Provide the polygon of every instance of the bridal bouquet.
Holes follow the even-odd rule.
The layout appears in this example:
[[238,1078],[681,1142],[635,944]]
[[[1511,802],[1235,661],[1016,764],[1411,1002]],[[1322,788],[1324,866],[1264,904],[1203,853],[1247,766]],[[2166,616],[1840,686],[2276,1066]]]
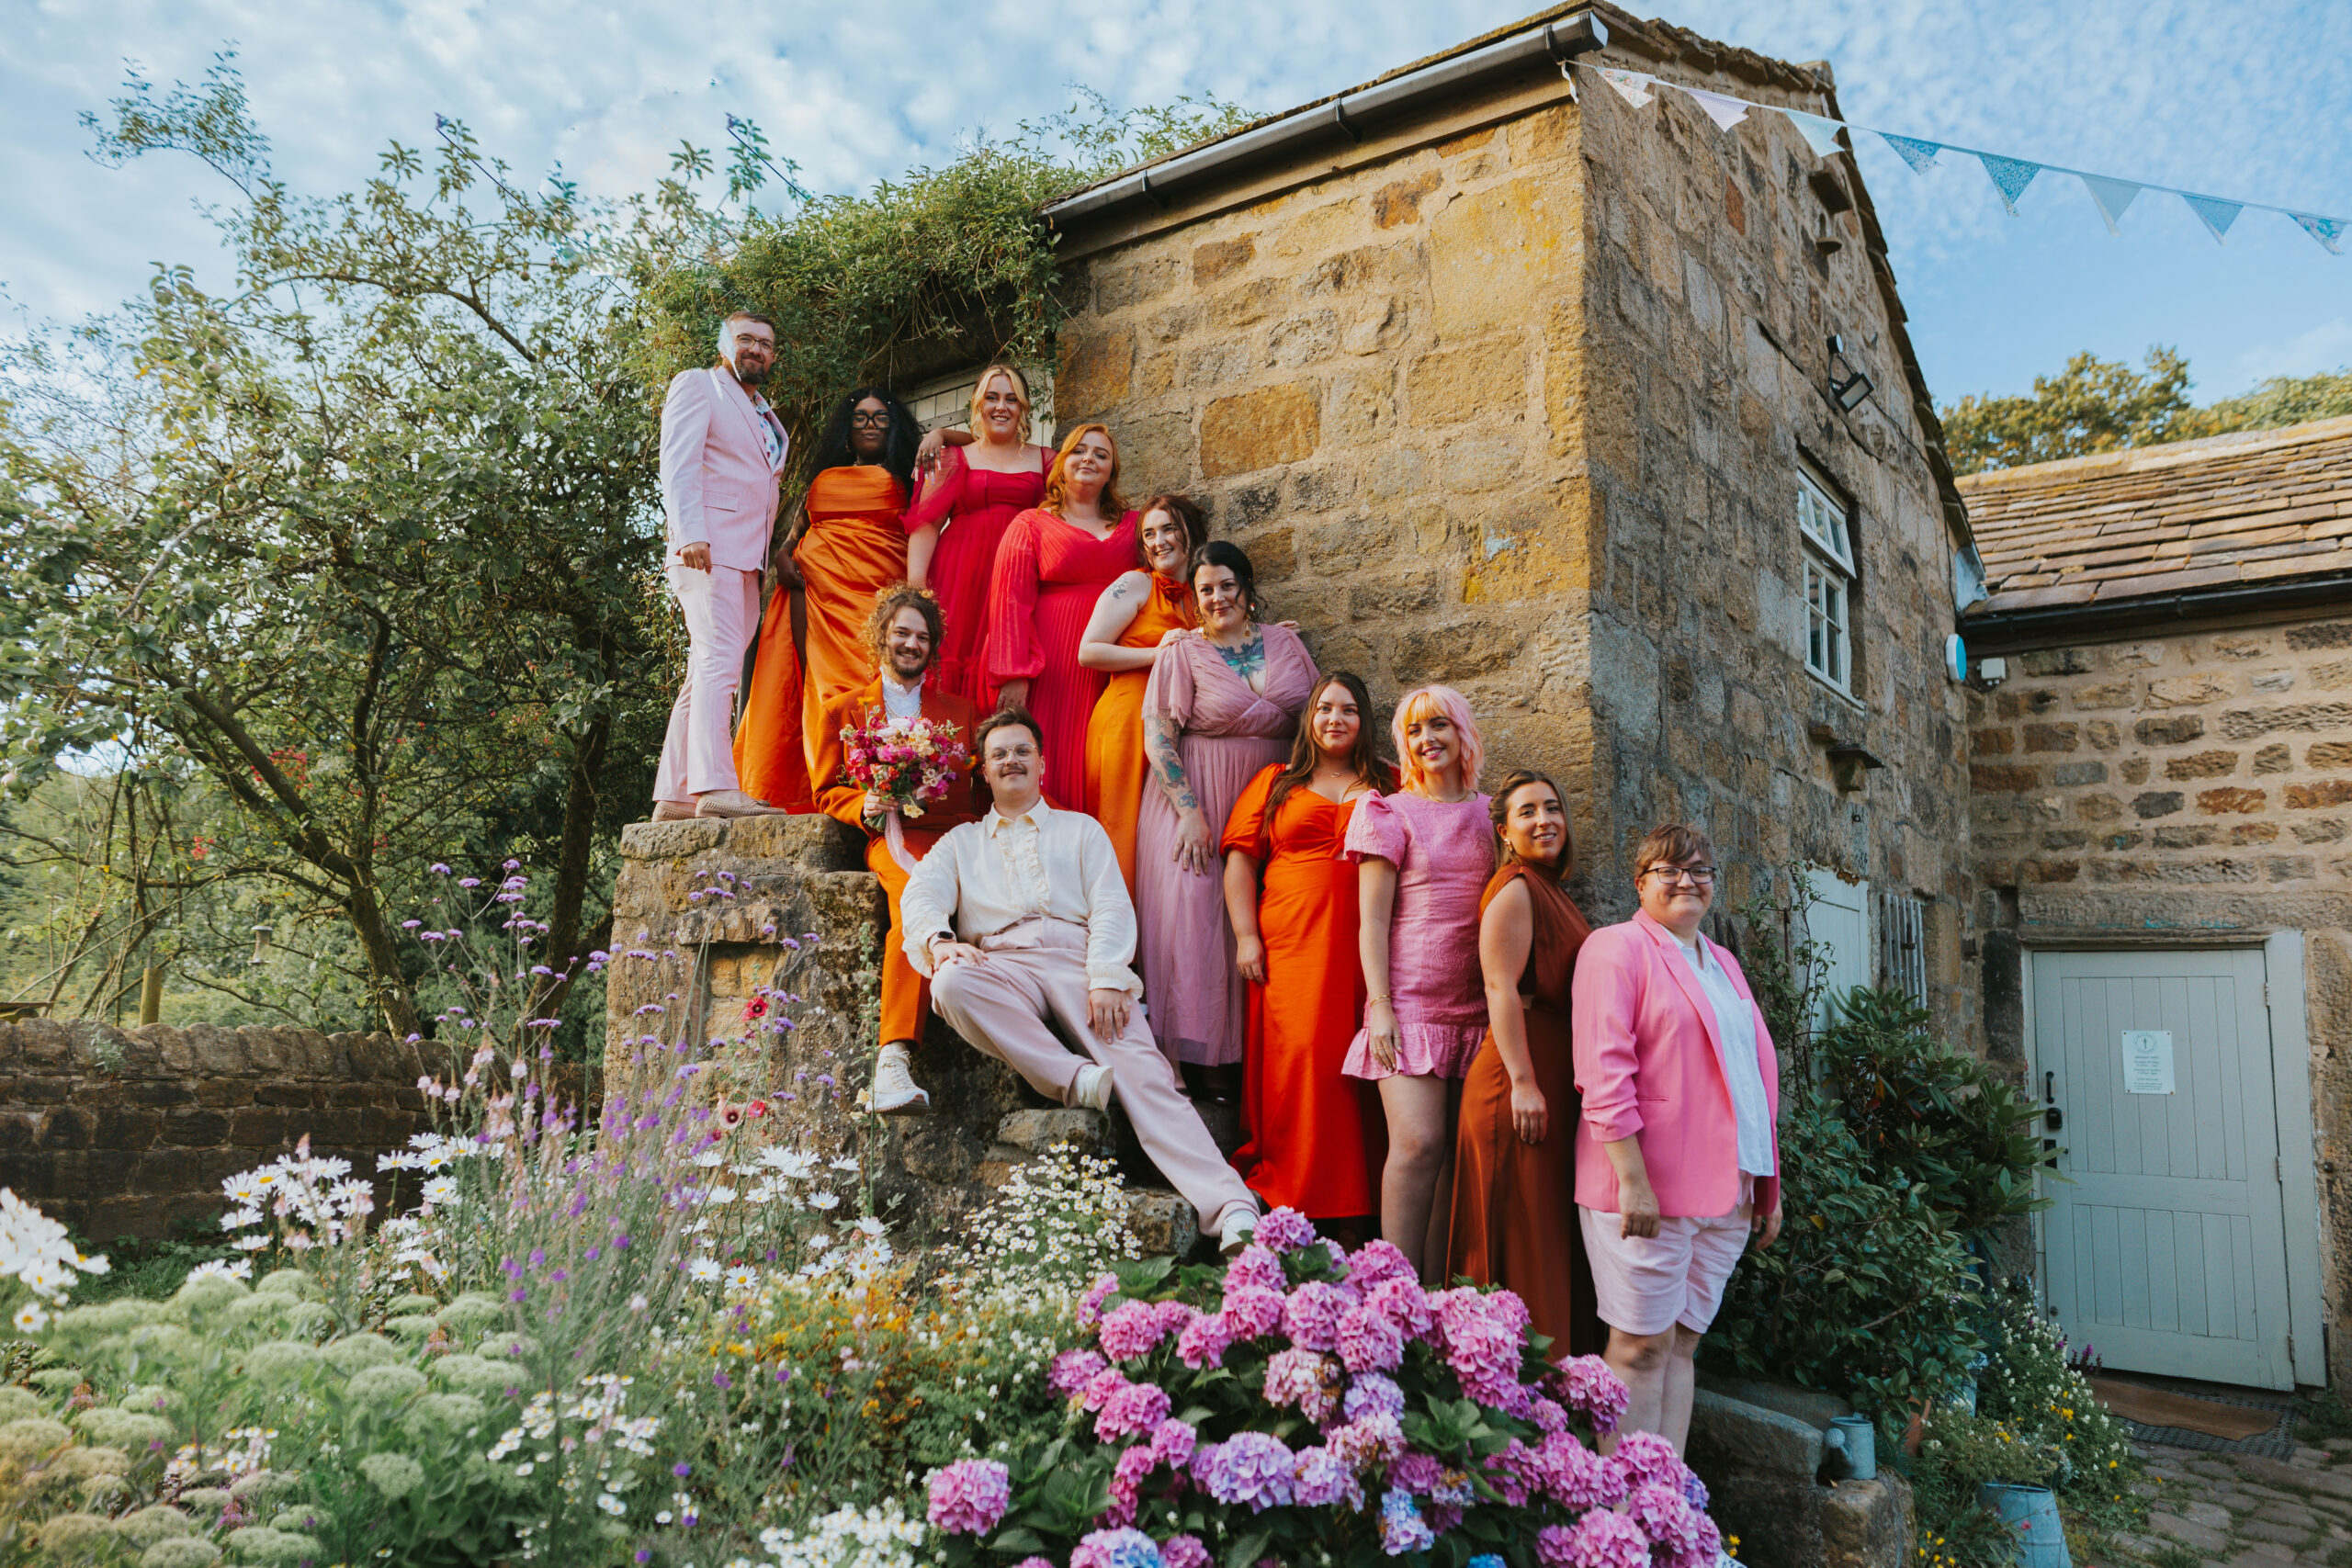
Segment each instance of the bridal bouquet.
[[843,727],[844,775],[850,783],[886,800],[909,820],[922,817],[927,807],[942,803],[965,772],[970,755],[957,725],[922,718],[895,719],[869,707],[862,726]]

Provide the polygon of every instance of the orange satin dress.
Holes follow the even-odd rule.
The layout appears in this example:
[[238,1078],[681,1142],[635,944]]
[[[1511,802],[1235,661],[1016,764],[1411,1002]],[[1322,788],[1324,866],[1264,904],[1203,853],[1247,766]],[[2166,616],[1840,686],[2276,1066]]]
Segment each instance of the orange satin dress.
[[877,678],[862,633],[877,594],[908,576],[907,495],[893,475],[877,465],[854,465],[824,469],[812,481],[804,502],[808,525],[793,554],[803,581],[806,630],[805,661],[793,638],[789,591],[779,582],[770,595],[733,752],[742,789],[769,804],[800,811],[816,810],[812,784],[820,724],[826,708]]
[[[1091,714],[1086,736],[1084,810],[1102,824],[1114,843],[1131,899],[1135,893],[1137,820],[1144,791],[1148,786],[1148,766],[1143,747],[1141,718],[1150,668],[1112,672]],[[1116,645],[1125,648],[1156,648],[1164,633],[1194,625],[1192,596],[1182,584],[1153,572],[1148,594]]]

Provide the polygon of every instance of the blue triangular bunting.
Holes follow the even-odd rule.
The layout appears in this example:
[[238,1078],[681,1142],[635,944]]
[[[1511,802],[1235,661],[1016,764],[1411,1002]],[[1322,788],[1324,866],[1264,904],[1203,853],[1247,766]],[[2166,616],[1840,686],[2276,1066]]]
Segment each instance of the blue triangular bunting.
[[2008,214],[2017,216],[2016,201],[2041,170],[2041,165],[2032,162],[1979,152],[1976,155],[1997,191]]
[[1845,151],[1837,140],[1838,132],[1844,129],[1842,122],[1802,110],[1783,108],[1781,112],[1804,138],[1815,155],[1826,158]]
[[1909,166],[1915,173],[1924,175],[1941,150],[1940,143],[1880,131],[1879,135]]
[[2340,240],[2347,226],[2345,220],[2292,212],[2289,215],[2331,254],[2341,254]]
[[2083,174],[2077,175],[2086,188],[2111,235],[2120,234],[2119,220],[2143,187],[2136,183],[2107,176]]
[[2223,243],[2226,232],[2243,209],[2243,204],[2212,197],[2180,193],[2184,201],[2213,235],[2217,243]]

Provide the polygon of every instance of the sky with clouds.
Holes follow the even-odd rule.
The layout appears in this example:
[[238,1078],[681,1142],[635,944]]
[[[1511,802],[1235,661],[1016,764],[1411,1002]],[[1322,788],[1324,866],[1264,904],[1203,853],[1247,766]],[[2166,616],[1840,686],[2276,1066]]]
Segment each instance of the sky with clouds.
[[[89,162],[77,115],[106,106],[130,60],[159,83],[199,77],[214,50],[233,39],[277,173],[300,191],[327,193],[365,178],[387,139],[429,145],[436,112],[468,121],[487,151],[532,174],[560,164],[588,193],[618,194],[659,178],[680,139],[721,144],[728,112],[754,118],[815,188],[850,191],[1068,104],[1077,83],[1125,106],[1207,90],[1261,112],[1288,107],[1517,18],[1529,0],[1143,0],[1129,4],[944,5],[921,0],[600,6],[549,0],[0,0],[0,285],[19,319],[73,319],[136,294],[157,260],[226,274],[196,204],[226,189],[190,161],[150,159],[115,172]],[[1829,60],[1846,114],[1859,123],[2226,196],[2352,217],[2352,4],[2109,0],[1962,6],[1948,0],[1677,0],[1664,17],[1699,33],[1791,61]],[[2283,216],[2248,210],[2219,246],[2177,198],[2143,194],[2110,239],[2077,181],[2044,174],[2009,218],[1974,162],[1950,154],[1922,177],[1870,137],[1860,161],[1885,227],[1917,348],[1936,397],[2021,390],[2078,349],[2133,360],[2159,342],[2188,355],[2201,400],[2239,391],[2263,378],[2352,365],[2352,255],[2331,256]]]

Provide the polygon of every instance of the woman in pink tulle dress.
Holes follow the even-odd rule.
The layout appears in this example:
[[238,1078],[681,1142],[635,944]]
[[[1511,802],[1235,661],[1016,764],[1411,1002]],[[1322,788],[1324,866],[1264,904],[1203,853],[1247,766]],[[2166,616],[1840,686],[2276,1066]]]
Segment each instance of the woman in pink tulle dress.
[[1442,1270],[1451,1203],[1452,1160],[1461,1084],[1488,1027],[1477,943],[1481,894],[1495,867],[1497,852],[1487,796],[1476,791],[1484,748],[1464,700],[1449,687],[1431,685],[1409,692],[1400,700],[1391,729],[1400,759],[1401,790],[1362,801],[1348,827],[1344,848],[1360,868],[1360,950],[1368,990],[1363,1028],[1351,1043],[1342,1071],[1378,1083],[1390,1147],[1381,1182],[1381,1234],[1423,1268]]
[[1136,833],[1136,913],[1147,1013],[1159,1045],[1197,1084],[1227,1096],[1237,1089],[1246,1041],[1248,985],[1235,963],[1235,942],[1225,907],[1219,843],[1233,806],[1261,769],[1289,757],[1301,712],[1318,674],[1299,637],[1284,626],[1258,624],[1253,572],[1247,554],[1228,541],[1210,541],[1193,552],[1190,573],[1200,628],[1168,632],[1146,691],[1142,719],[1145,750],[1153,783],[1141,800]]

